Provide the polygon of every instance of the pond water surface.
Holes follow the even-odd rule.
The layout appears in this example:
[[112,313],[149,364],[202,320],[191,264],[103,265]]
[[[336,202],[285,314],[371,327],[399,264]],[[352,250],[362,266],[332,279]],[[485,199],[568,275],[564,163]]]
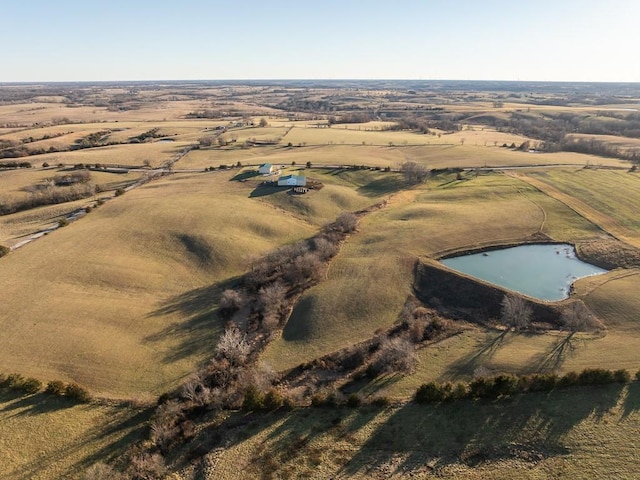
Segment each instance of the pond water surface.
[[493,284],[543,300],[556,301],[569,297],[571,284],[578,279],[607,272],[608,271],[577,259],[574,247],[568,244],[536,244],[526,245],[443,259],[442,263],[450,268]]

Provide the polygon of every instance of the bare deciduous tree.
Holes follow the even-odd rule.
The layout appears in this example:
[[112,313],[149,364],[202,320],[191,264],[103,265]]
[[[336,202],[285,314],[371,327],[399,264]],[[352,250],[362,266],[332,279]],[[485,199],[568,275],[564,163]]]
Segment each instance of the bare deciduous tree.
[[356,230],[358,220],[356,216],[352,213],[345,212],[339,215],[334,223],[336,228],[341,231],[345,233],[350,233]]
[[313,248],[316,253],[321,260],[327,260],[331,258],[336,254],[338,249],[336,245],[330,242],[325,238],[319,237],[321,238],[313,238]]
[[400,170],[405,180],[409,184],[417,184],[421,183],[425,181],[429,174],[428,168],[423,165],[420,165],[412,161],[401,163]]
[[398,337],[392,339],[384,338],[377,353],[374,363],[378,371],[387,373],[402,372],[407,372],[413,370],[417,363],[417,357],[414,344],[407,339]]
[[212,146],[216,138],[212,135],[206,135],[208,136],[204,136],[199,139],[199,145],[202,147],[208,147]]
[[151,479],[162,478],[166,472],[166,468],[164,458],[159,454],[142,453],[133,457],[131,460],[131,477],[138,479]]
[[167,422],[162,419],[156,418],[150,423],[151,435],[151,439],[158,447],[161,451],[166,451],[178,436],[180,430],[178,426],[175,424]]
[[258,293],[258,305],[263,314],[262,325],[269,329],[275,328],[278,324],[280,320],[279,312],[285,300],[287,289],[285,285],[279,280],[261,288]]
[[251,348],[249,344],[246,340],[245,335],[236,328],[230,328],[232,329],[227,329],[219,341],[216,348],[216,352],[229,361],[233,365],[242,365],[246,360],[250,352]]
[[564,327],[572,331],[586,331],[601,328],[602,326],[596,317],[592,313],[582,300],[576,300],[566,307],[563,311],[561,317],[561,321]]
[[241,292],[236,290],[228,289],[223,292],[219,302],[219,309],[220,313],[223,318],[228,318],[235,312],[241,308],[246,304],[246,299],[245,295]]
[[205,405],[208,403],[210,395],[210,389],[204,385],[200,377],[195,375],[182,385],[180,392],[180,396],[184,399],[189,401],[196,405],[201,406]]
[[270,311],[277,310],[281,305],[287,292],[287,289],[283,283],[279,281],[276,281],[260,289],[259,294],[259,303],[263,311]]
[[284,273],[284,277],[291,285],[302,285],[319,277],[323,265],[318,256],[315,252],[309,252],[294,258],[292,263],[291,261]]
[[529,325],[533,314],[533,310],[522,297],[510,294],[506,294],[501,303],[501,318],[504,323],[512,326],[518,330],[526,329]]

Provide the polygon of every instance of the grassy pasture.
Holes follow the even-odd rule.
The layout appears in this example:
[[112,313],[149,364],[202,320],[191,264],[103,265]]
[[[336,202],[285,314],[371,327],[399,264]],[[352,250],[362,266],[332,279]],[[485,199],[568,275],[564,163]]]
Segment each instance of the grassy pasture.
[[46,169],[28,168],[30,169],[0,170],[0,201],[18,200],[27,197],[31,194],[24,189],[42,183],[47,179],[53,178],[58,172],[54,170]]
[[110,111],[106,107],[86,106],[70,106],[58,103],[35,103],[0,105],[0,117],[5,124],[13,124],[30,126],[36,124],[52,123],[64,117],[75,123],[113,121],[111,122],[138,121],[149,121],[178,120],[188,113],[206,108],[201,100],[182,100],[184,101],[148,102],[140,105],[140,108],[126,110]]
[[169,160],[174,158],[187,146],[192,143],[175,141],[167,143],[162,142],[116,145],[85,149],[68,152],[49,153],[28,158],[29,161],[38,165],[45,161],[51,165],[64,164],[113,164],[139,166],[143,165],[144,161],[148,160],[153,167],[157,167]]
[[[44,184],[45,180],[52,179],[57,176],[61,176],[70,172],[57,168],[29,168],[31,169],[0,170],[0,199],[11,200],[16,200],[28,197],[31,194],[27,190],[28,187]],[[113,173],[97,171],[91,171],[89,181],[91,183],[100,186],[102,190],[110,190],[124,183],[130,182],[139,178],[141,174],[138,172],[122,173]]]
[[61,219],[67,216],[78,209],[86,207],[93,199],[83,199],[77,201],[60,204],[46,206],[5,216],[0,216],[0,243],[10,247],[24,240],[29,236],[41,230],[52,227]]
[[[279,245],[309,236],[316,230],[296,218],[284,215],[272,206],[252,200],[243,184],[229,181],[231,174],[217,174],[170,177],[134,190],[105,204],[86,218],[54,233],[2,259],[0,324],[4,332],[0,342],[0,371],[16,371],[45,380],[73,380],[85,385],[96,394],[121,396],[157,394],[168,389],[209,355],[220,328],[213,314],[218,289],[214,284],[244,272],[251,256],[261,254]],[[30,301],[37,292],[38,302]]]
[[[630,480],[637,476],[637,448],[632,440],[640,424],[638,387],[632,384],[628,387],[614,386],[572,389],[545,394],[522,395],[508,401],[488,402],[465,401],[449,404],[425,406],[408,405],[383,409],[320,409],[296,411],[281,415],[273,414],[254,419],[243,436],[238,438],[225,450],[211,455],[210,464],[215,466],[205,480],[221,479],[226,480],[271,474],[288,478],[387,479],[415,478],[486,479],[495,480],[509,478],[527,479],[560,478],[590,479],[596,477]],[[178,479],[190,478],[190,472],[184,472]]]
[[361,223],[356,234],[349,239],[330,267],[327,280],[305,293],[294,310],[281,338],[267,348],[263,358],[276,369],[285,369],[370,337],[376,329],[389,326],[396,320],[411,289],[413,263],[417,257],[424,255],[432,256],[448,252],[488,245],[519,242],[541,230],[557,240],[567,241],[577,238],[595,238],[601,232],[561,203],[547,197],[524,183],[503,175],[492,174],[457,182],[454,175],[440,176],[429,181],[426,186],[394,195],[386,208],[368,215]]
[[640,246],[640,220],[637,214],[637,207],[640,203],[640,179],[639,175],[618,171],[596,171],[588,169],[574,171],[561,170],[535,173],[530,176],[534,178],[533,184],[555,196],[615,236],[636,246]]
[[640,139],[636,138],[632,138],[619,136],[607,135],[598,135],[578,134],[574,134],[571,136],[576,138],[591,139],[595,139],[607,143],[614,147],[617,147],[624,151],[635,151],[640,149]]
[[[538,232],[569,242],[603,237],[603,231],[575,211],[585,204],[601,216],[584,216],[597,223],[621,225],[638,241],[638,175],[608,171],[546,169],[527,174],[564,194],[559,200],[518,179],[498,174],[441,175],[414,189],[400,190],[399,174],[370,171],[330,171],[312,168],[301,172],[326,184],[323,190],[295,197],[282,191],[252,196],[262,176],[239,182],[230,181],[240,170],[174,175],[153,182],[108,202],[84,219],[0,259],[0,373],[18,372],[45,380],[77,381],[103,397],[148,399],[171,388],[209,357],[222,327],[214,313],[218,295],[228,281],[246,271],[251,260],[276,247],[309,236],[343,210],[357,210],[389,197],[388,206],[367,216],[331,264],[326,280],[302,295],[281,338],[269,346],[262,359],[280,370],[362,340],[395,322],[411,289],[414,259],[491,244],[517,242]],[[635,384],[518,397],[506,402],[465,402],[423,408],[411,405],[378,410],[304,410],[246,419],[241,437],[225,450],[211,454],[215,479],[267,475],[275,463],[284,478],[403,478],[411,474],[421,478],[636,478],[638,452],[634,442],[640,422],[640,389]],[[543,154],[513,151],[493,145],[520,143],[527,139],[478,125],[442,136],[380,131],[386,121],[315,128],[318,121],[291,121],[267,116],[277,110],[258,106],[270,93],[254,105],[236,99],[215,106],[218,97],[259,91],[252,87],[210,88],[210,98],[175,95],[170,89],[138,94],[139,109],[111,112],[101,107],[68,107],[58,98],[39,98],[37,103],[0,106],[1,123],[41,124],[65,117],[81,123],[44,127],[0,128],[0,138],[13,139],[72,131],[69,135],[26,145],[32,147],[67,146],[88,133],[111,129],[110,140],[120,142],[156,127],[177,142],[125,145],[23,158],[35,164],[111,163],[159,165],[227,121],[182,119],[187,112],[208,109],[264,114],[270,126],[233,130],[224,135],[238,140],[229,147],[194,150],[176,164],[176,169],[270,162],[286,166],[288,174],[310,162],[314,165],[365,165],[394,168],[409,160],[434,168],[562,164],[628,167],[627,162],[571,153]],[[598,334],[518,334],[469,326],[463,333],[421,350],[418,371],[406,377],[383,377],[363,389],[406,401],[424,381],[469,379],[478,365],[497,372],[568,371],[592,367],[625,368],[634,373],[640,366],[638,355],[640,301],[637,294],[640,271],[630,269],[579,281],[575,290],[608,327]],[[142,436],[144,412],[108,405],[71,406],[39,395],[22,400],[5,394],[0,395],[0,479],[78,478],[82,467],[117,455],[125,444]],[[9,245],[87,202],[81,201],[0,217],[0,243]],[[532,113],[597,112],[594,107],[526,106],[515,101],[495,110],[489,93],[478,102],[456,97],[446,110],[500,116],[516,109],[531,108]],[[54,174],[54,170],[0,171],[0,195],[23,196],[23,188]],[[93,172],[93,181],[110,189],[137,176]],[[245,138],[272,139],[293,128],[277,146],[239,148]],[[622,148],[636,147],[636,140],[598,137]],[[376,105],[368,91],[353,93],[359,105]],[[95,92],[99,99],[129,91]],[[416,108],[409,100],[395,106]]]
[[[414,161],[430,168],[448,168],[455,167],[468,168],[551,165],[560,165],[567,164],[581,166],[594,161],[592,156],[566,152],[547,154],[520,152],[493,146],[477,146],[467,144],[448,145],[434,144],[414,146],[329,145],[318,145],[302,147],[266,146],[242,149],[238,146],[195,150],[190,152],[176,164],[176,168],[203,168],[222,165],[234,165],[239,161],[245,165],[250,164],[257,165],[268,162],[275,164],[290,165],[294,161],[299,167],[309,162],[316,166],[329,165],[363,165],[384,168],[399,168],[400,164],[407,161]],[[598,159],[598,163],[608,166],[628,167],[628,163],[613,159]],[[280,142],[285,145],[289,135]],[[374,135],[378,132],[365,132]]]
[[295,126],[283,140],[285,144],[290,142],[294,145],[302,144],[311,145],[340,144],[355,145],[384,145],[421,144],[435,143],[431,136],[418,134],[409,132],[373,131],[348,129],[339,125],[328,128],[317,128],[313,127],[297,128]]
[[142,438],[145,431],[144,421],[147,415],[144,411],[126,407],[94,404],[88,405],[76,405],[61,399],[51,398],[41,394],[27,397],[17,397],[4,392],[0,396],[0,452],[0,480],[35,480],[57,478],[80,479],[83,471],[99,459],[105,460],[114,458],[125,449],[129,442]]
[[499,132],[490,127],[476,126],[469,126],[464,130],[453,133],[443,133],[439,135],[428,135],[405,131],[382,131],[382,125],[387,125],[391,122],[370,122],[365,124],[341,124],[335,125],[330,128],[318,128],[314,126],[308,126],[304,128],[294,127],[282,143],[290,142],[296,145],[303,143],[308,145],[339,144],[356,145],[361,144],[370,145],[387,146],[391,143],[398,146],[405,145],[422,145],[429,144],[448,145],[495,146],[510,145],[514,143],[518,145],[530,139],[523,136]]
[[52,136],[62,134],[66,134],[58,137],[27,143],[29,149],[42,148],[47,149],[52,146],[61,149],[73,146],[76,141],[89,134],[101,131],[111,131],[105,138],[105,142],[128,142],[134,137],[155,128],[159,129],[157,135],[162,135],[179,142],[189,142],[196,143],[202,136],[214,134],[213,127],[228,125],[229,121],[198,120],[160,121],[82,123],[78,124],[68,124],[52,126],[40,126],[33,128],[24,128],[11,130],[7,133],[0,135],[0,139],[17,141],[31,137],[39,139],[46,135]]
[[[25,237],[36,232],[54,225],[57,221],[78,209],[94,203],[96,199],[110,194],[101,193],[91,197],[71,202],[45,206],[0,217],[0,244],[11,246],[25,239]],[[27,187],[41,184],[46,179],[52,178],[56,175],[61,175],[64,171],[53,168],[39,169],[34,168],[8,171],[0,171],[0,202],[6,201],[8,202],[27,199],[31,194],[24,190]],[[140,173],[116,174],[98,171],[92,171],[90,181],[100,187],[102,192],[111,191],[129,184],[140,177]]]
[[[306,175],[308,179],[321,182],[324,186],[320,191],[311,191],[304,195],[292,195],[288,189],[281,189],[257,198],[292,214],[312,224],[319,226],[334,220],[340,213],[357,211],[365,208],[380,200],[384,195],[392,193],[404,187],[400,174],[376,171],[356,171],[307,169],[297,170],[289,168],[282,171],[282,176],[291,173]],[[258,176],[253,184],[260,183],[264,177]]]

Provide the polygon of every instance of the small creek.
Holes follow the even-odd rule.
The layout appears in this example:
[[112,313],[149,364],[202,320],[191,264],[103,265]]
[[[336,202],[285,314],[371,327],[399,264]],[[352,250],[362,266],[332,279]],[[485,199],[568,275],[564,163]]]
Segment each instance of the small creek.
[[443,264],[452,269],[480,279],[490,283],[546,301],[558,301],[568,297],[572,283],[578,279],[607,272],[608,271],[578,259],[573,246],[568,244],[534,244],[489,251],[481,253],[458,256],[442,260]]

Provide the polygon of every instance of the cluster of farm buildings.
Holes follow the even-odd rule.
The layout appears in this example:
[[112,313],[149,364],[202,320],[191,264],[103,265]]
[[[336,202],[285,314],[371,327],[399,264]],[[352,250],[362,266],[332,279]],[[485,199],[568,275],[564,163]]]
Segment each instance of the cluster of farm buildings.
[[[303,187],[307,185],[307,180],[305,176],[295,175],[288,175],[284,176],[281,176],[277,181],[278,186],[284,186]],[[273,174],[277,167],[269,163],[261,164],[258,170],[259,173],[265,175],[269,175]]]

